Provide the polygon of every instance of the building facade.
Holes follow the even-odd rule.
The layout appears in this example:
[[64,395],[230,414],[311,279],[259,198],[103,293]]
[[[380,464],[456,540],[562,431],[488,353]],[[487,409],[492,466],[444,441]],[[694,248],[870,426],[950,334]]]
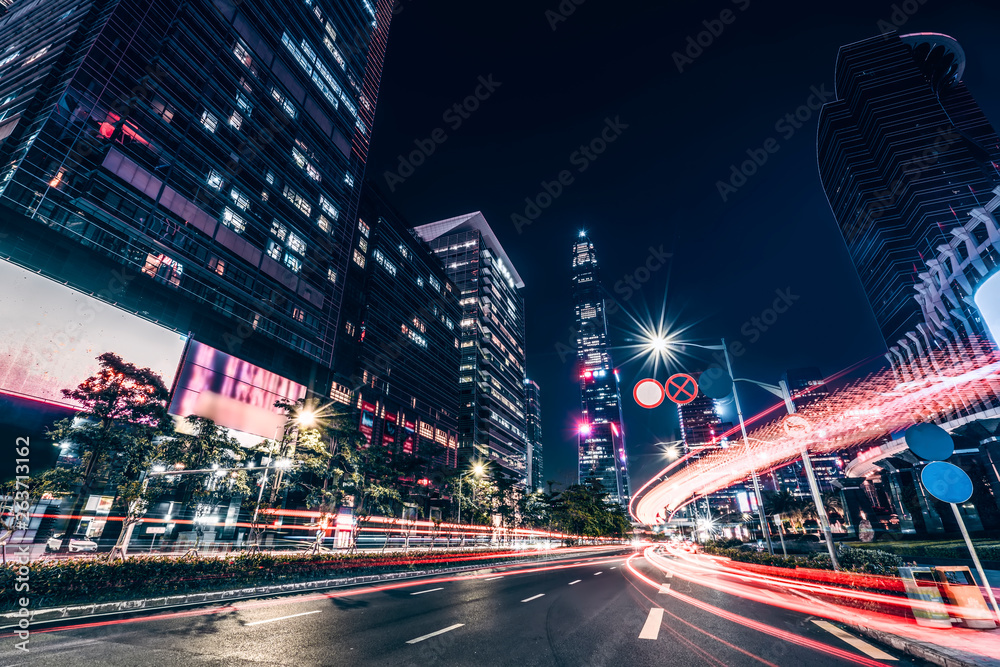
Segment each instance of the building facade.
[[820,112],[817,149],[820,175],[829,203],[845,240],[887,347],[906,337],[922,319],[921,308],[911,295],[924,258],[933,256],[950,235],[944,230],[985,203],[1000,180],[997,163],[1000,158],[1000,139],[961,79],[967,62],[961,45],[949,36],[933,33],[904,35],[883,35],[841,47],[835,69],[836,100],[825,105]]
[[477,212],[420,226],[412,231],[427,243],[444,265],[447,274],[459,289],[462,311],[460,344],[461,360],[458,382],[460,395],[459,416],[460,457],[464,460],[480,460],[491,464],[493,475],[502,474],[522,484],[527,484],[527,434],[525,399],[524,304],[520,291],[525,285],[481,212]]
[[598,478],[609,497],[609,501],[619,503],[627,507],[631,497],[618,374],[611,359],[604,291],[601,286],[593,242],[581,231],[573,246],[573,276],[575,311],[577,360],[581,395],[581,415],[578,427],[578,479],[581,484],[590,478]]
[[323,0],[296,0],[277,6],[256,0],[197,0],[185,3],[127,0],[18,0],[0,22],[0,205],[5,209],[3,255],[15,263],[320,392],[329,381],[345,271],[352,251],[361,178],[367,154],[392,5],[388,0],[344,4]]
[[359,226],[350,263],[344,275],[344,296],[330,399],[356,407],[356,417],[366,437],[407,455],[418,456],[425,477],[442,468],[455,468],[458,462],[458,444],[460,340],[462,311],[458,289],[448,277],[440,261],[427,246],[410,232],[408,225],[373,186],[365,182],[359,209]]
[[524,383],[525,393],[527,448],[527,472],[526,477],[529,482],[528,486],[529,490],[536,491],[544,488],[545,479],[544,472],[544,453],[541,420],[540,387],[535,381],[525,378]]

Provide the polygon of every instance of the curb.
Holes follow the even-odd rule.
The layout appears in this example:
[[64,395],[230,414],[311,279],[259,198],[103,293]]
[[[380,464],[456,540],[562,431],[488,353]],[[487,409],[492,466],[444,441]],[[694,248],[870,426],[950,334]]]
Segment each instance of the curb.
[[941,667],[983,667],[987,665],[1000,665],[1000,661],[992,659],[981,660],[974,656],[955,650],[951,650],[928,643],[911,639],[852,623],[845,624],[860,634],[911,656]]
[[[70,619],[79,619],[150,610],[159,610],[217,602],[242,600],[273,595],[317,591],[380,581],[403,580],[443,574],[480,570],[491,571],[511,565],[545,561],[549,558],[523,559],[488,565],[476,565],[411,572],[399,572],[273,585],[132,600],[31,610],[28,617],[29,624],[38,624]],[[8,625],[0,625],[0,631],[16,629],[24,616],[18,612],[6,612],[0,615],[0,622],[14,622]]]

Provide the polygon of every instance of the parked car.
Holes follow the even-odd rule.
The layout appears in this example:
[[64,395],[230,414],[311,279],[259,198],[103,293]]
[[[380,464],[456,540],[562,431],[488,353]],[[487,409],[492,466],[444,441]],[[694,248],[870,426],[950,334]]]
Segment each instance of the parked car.
[[[89,552],[96,551],[98,547],[97,543],[91,540],[84,535],[77,534],[68,539],[68,548],[69,552]],[[62,547],[65,540],[64,534],[59,533],[48,539],[46,546],[46,551],[59,551]]]

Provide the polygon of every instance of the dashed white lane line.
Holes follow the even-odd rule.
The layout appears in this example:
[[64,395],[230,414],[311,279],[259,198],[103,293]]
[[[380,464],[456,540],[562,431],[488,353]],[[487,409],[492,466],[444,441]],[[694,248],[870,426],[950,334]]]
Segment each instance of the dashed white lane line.
[[443,590],[443,587],[439,587],[437,588],[429,589],[410,593],[411,596],[424,594],[425,593],[433,592]]
[[613,566],[609,569],[613,570],[617,569],[616,566]]
[[252,626],[285,620],[292,618],[313,614],[321,612],[323,610],[315,610],[313,611],[305,612],[282,617],[251,622],[246,624],[246,626]]
[[670,587],[671,586],[669,583],[665,583],[660,586],[658,593],[661,594],[665,594],[669,593]]
[[484,579],[484,581],[490,581],[499,579],[504,578],[501,576],[496,576],[498,577],[493,577]]
[[544,596],[546,594],[538,594],[536,595],[528,598],[521,601],[523,603],[529,602]]
[[652,607],[639,635],[639,639],[644,639],[657,640],[662,622],[664,610],[661,608]]
[[425,640],[448,632],[464,626],[464,623],[458,623],[440,630],[407,641],[406,644],[414,644]]
[[571,582],[570,581],[568,585],[574,585],[581,582],[583,580],[578,579]]
[[594,576],[597,576],[603,573],[603,571],[599,571],[599,572],[594,573]]
[[878,648],[850,634],[826,621],[813,619],[812,622],[870,657],[876,659],[890,661],[896,661],[897,659]]

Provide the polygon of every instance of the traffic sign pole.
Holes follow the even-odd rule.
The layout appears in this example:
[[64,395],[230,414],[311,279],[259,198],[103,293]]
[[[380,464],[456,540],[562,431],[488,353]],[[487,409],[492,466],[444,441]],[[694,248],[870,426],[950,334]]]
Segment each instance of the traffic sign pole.
[[950,503],[964,539],[973,559],[976,568],[980,576],[982,583],[986,590],[994,612],[1000,622],[1000,608],[998,605],[992,589],[979,559],[975,548],[968,532],[959,508],[956,503]]

